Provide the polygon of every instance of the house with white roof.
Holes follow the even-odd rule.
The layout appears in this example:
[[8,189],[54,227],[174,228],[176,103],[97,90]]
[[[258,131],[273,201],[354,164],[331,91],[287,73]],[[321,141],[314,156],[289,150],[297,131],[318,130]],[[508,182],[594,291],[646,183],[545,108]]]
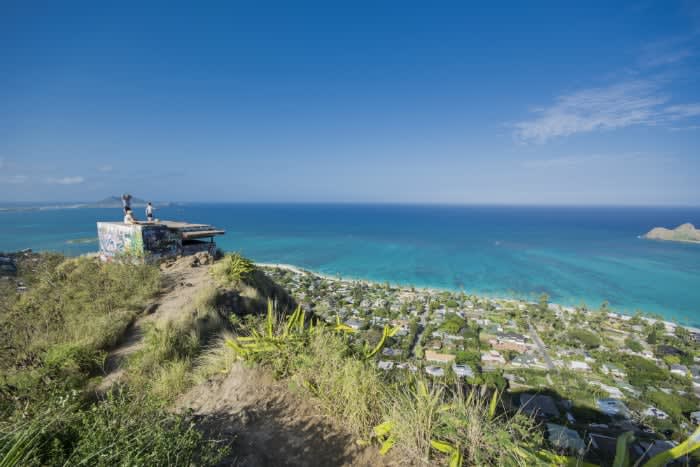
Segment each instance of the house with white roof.
[[387,371],[392,369],[394,365],[394,362],[390,361],[379,361],[378,364],[378,368],[382,370]]
[[650,406],[642,412],[642,416],[647,417],[651,417],[656,418],[662,420],[668,419],[669,415],[663,411],[655,407],[651,406]]
[[591,369],[589,365],[584,361],[578,361],[574,360],[569,362],[569,368],[576,371],[590,371]]
[[670,367],[670,371],[671,373],[679,376],[686,377],[688,374],[688,369],[685,365],[677,364],[672,364]]

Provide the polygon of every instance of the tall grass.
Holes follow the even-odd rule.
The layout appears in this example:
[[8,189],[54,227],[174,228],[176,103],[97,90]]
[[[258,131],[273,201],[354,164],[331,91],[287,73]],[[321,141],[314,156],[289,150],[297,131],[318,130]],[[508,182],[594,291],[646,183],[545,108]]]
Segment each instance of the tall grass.
[[128,392],[111,395],[96,405],[84,407],[76,400],[69,398],[56,401],[47,400],[42,409],[33,418],[0,424],[0,467],[51,466],[106,466],[167,465],[177,466],[206,465],[216,463],[225,450],[214,443],[204,440],[186,415],[175,415],[164,410],[155,400]]
[[223,323],[211,306],[214,302],[214,292],[208,291],[199,297],[181,322],[155,327],[147,333],[144,352],[139,354],[138,376],[107,395],[107,399],[95,401],[90,382],[104,364],[107,349],[116,343],[127,327],[159,288],[160,276],[158,269],[147,265],[111,263],[105,264],[89,258],[63,259],[52,255],[39,257],[34,267],[19,278],[29,285],[28,293],[0,296],[0,466],[79,465],[208,465],[217,462],[218,448],[205,440],[186,415],[175,415],[166,410],[166,404],[189,384],[191,362],[208,336]]
[[102,263],[94,259],[84,258],[67,259],[56,265],[52,256],[47,267],[38,266],[32,277],[32,284],[27,292],[16,297],[0,317],[0,339],[5,343],[0,348],[0,369],[7,369],[19,365],[26,367],[27,363],[40,364],[43,354],[55,344],[76,346],[91,350],[105,349],[113,345],[146,302],[159,289],[159,273],[156,267],[145,265],[131,265],[115,263]]
[[144,334],[143,347],[130,358],[127,370],[127,380],[130,385],[146,388],[154,396],[165,402],[169,402],[195,382],[192,373],[194,361],[201,352],[204,343],[223,328],[225,322],[216,309],[212,305],[215,301],[216,291],[212,288],[203,290],[194,301],[191,310],[184,310],[179,320],[152,324]]
[[[439,449],[451,453],[451,458],[458,463],[463,461],[468,465],[528,465],[530,448],[523,449],[525,434],[538,449],[542,443],[542,435],[532,434],[533,422],[525,417],[508,417],[496,414],[497,397],[484,397],[476,389],[465,394],[453,387],[431,382],[422,375],[416,375],[406,384],[396,384],[377,369],[373,359],[368,359],[367,349],[354,346],[350,337],[338,328],[318,324],[295,326],[299,311],[284,320],[270,308],[267,318],[259,320],[228,343],[239,357],[271,369],[279,377],[288,378],[313,396],[320,408],[360,439],[369,439],[373,432],[380,435],[384,451],[391,449],[395,458],[402,463],[430,463],[443,456]],[[369,354],[376,353],[376,347]]]

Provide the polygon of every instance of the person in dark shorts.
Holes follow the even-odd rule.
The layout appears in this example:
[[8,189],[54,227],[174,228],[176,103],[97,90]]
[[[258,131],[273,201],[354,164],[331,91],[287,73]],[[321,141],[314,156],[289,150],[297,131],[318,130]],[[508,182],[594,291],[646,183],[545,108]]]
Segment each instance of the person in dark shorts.
[[132,196],[129,194],[124,193],[121,198],[123,207],[124,214],[126,214],[127,210],[131,210],[131,202]]

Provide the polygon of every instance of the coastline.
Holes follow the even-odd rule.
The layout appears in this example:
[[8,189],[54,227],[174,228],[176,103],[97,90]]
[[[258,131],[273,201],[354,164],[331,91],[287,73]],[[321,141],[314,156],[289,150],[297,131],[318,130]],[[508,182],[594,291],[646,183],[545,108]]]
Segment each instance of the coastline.
[[[277,263],[255,262],[255,266],[260,267],[275,268],[289,271],[298,274],[309,274],[326,280],[351,283],[361,283],[367,285],[382,285],[381,282],[361,278],[341,277],[337,277],[292,265],[284,263]],[[681,324],[676,322],[664,319],[658,319],[642,315],[641,319],[651,324],[661,322],[670,326],[679,326],[694,332],[700,332],[700,325],[693,326]],[[491,300],[511,302],[518,302],[523,301],[527,303],[536,303],[527,300],[510,297],[482,295],[484,294],[473,293],[472,295]],[[414,286],[415,291],[426,291],[431,293],[452,292],[457,292],[454,290],[443,288]],[[563,311],[569,313],[574,313],[577,307],[558,304],[560,303],[550,302],[551,305],[557,306]],[[615,311],[610,310],[608,314],[620,317],[626,316],[631,318],[633,315],[628,313]],[[401,288],[408,288],[413,287],[400,284],[394,284]],[[593,311],[589,310],[584,313],[590,313]]]

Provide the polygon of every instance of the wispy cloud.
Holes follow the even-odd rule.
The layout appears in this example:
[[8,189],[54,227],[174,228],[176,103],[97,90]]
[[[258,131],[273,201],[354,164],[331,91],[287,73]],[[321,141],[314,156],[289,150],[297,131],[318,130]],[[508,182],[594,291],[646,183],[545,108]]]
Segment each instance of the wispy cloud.
[[534,117],[513,124],[515,137],[520,141],[542,143],[554,138],[589,132],[611,130],[637,125],[654,126],[675,123],[677,127],[680,121],[700,116],[700,102],[673,102],[669,91],[670,76],[675,76],[684,65],[680,63],[696,55],[698,31],[666,38],[648,43],[642,47],[635,66],[626,69],[626,75],[639,77],[612,81],[604,86],[585,88],[558,96],[553,104],[533,111]]
[[73,177],[51,178],[48,179],[48,183],[54,184],[67,185],[72,185],[84,183],[85,179],[81,176],[71,176]]
[[3,170],[5,167],[5,159],[4,157],[0,157],[0,170]]
[[538,117],[515,124],[516,136],[523,141],[533,141],[542,143],[554,137],[571,135],[577,133],[614,129],[632,125],[653,123],[657,107],[668,101],[668,97],[657,94],[656,86],[647,81],[631,81],[610,86],[586,89],[558,97],[555,104],[547,108],[537,110]]
[[643,68],[650,68],[675,64],[684,60],[694,55],[695,49],[693,39],[695,34],[686,35],[673,37],[651,42],[642,47],[641,53],[638,62],[639,66]]
[[110,172],[113,170],[113,166],[111,165],[105,165],[98,167],[97,171],[105,173]]
[[21,184],[25,183],[28,179],[28,176],[24,175],[9,175],[5,176],[0,176],[0,181],[1,183],[10,184]]
[[687,104],[673,105],[665,108],[664,112],[667,119],[672,121],[699,116],[700,116],[700,103],[693,103]]
[[533,119],[515,123],[515,135],[520,141],[543,143],[553,138],[601,130],[612,130],[637,125],[657,125],[682,120],[700,115],[700,103],[693,103],[666,105],[671,98],[661,90],[660,85],[651,80],[638,80],[619,83],[608,86],[585,89],[558,97],[552,106],[534,111],[539,115]]

